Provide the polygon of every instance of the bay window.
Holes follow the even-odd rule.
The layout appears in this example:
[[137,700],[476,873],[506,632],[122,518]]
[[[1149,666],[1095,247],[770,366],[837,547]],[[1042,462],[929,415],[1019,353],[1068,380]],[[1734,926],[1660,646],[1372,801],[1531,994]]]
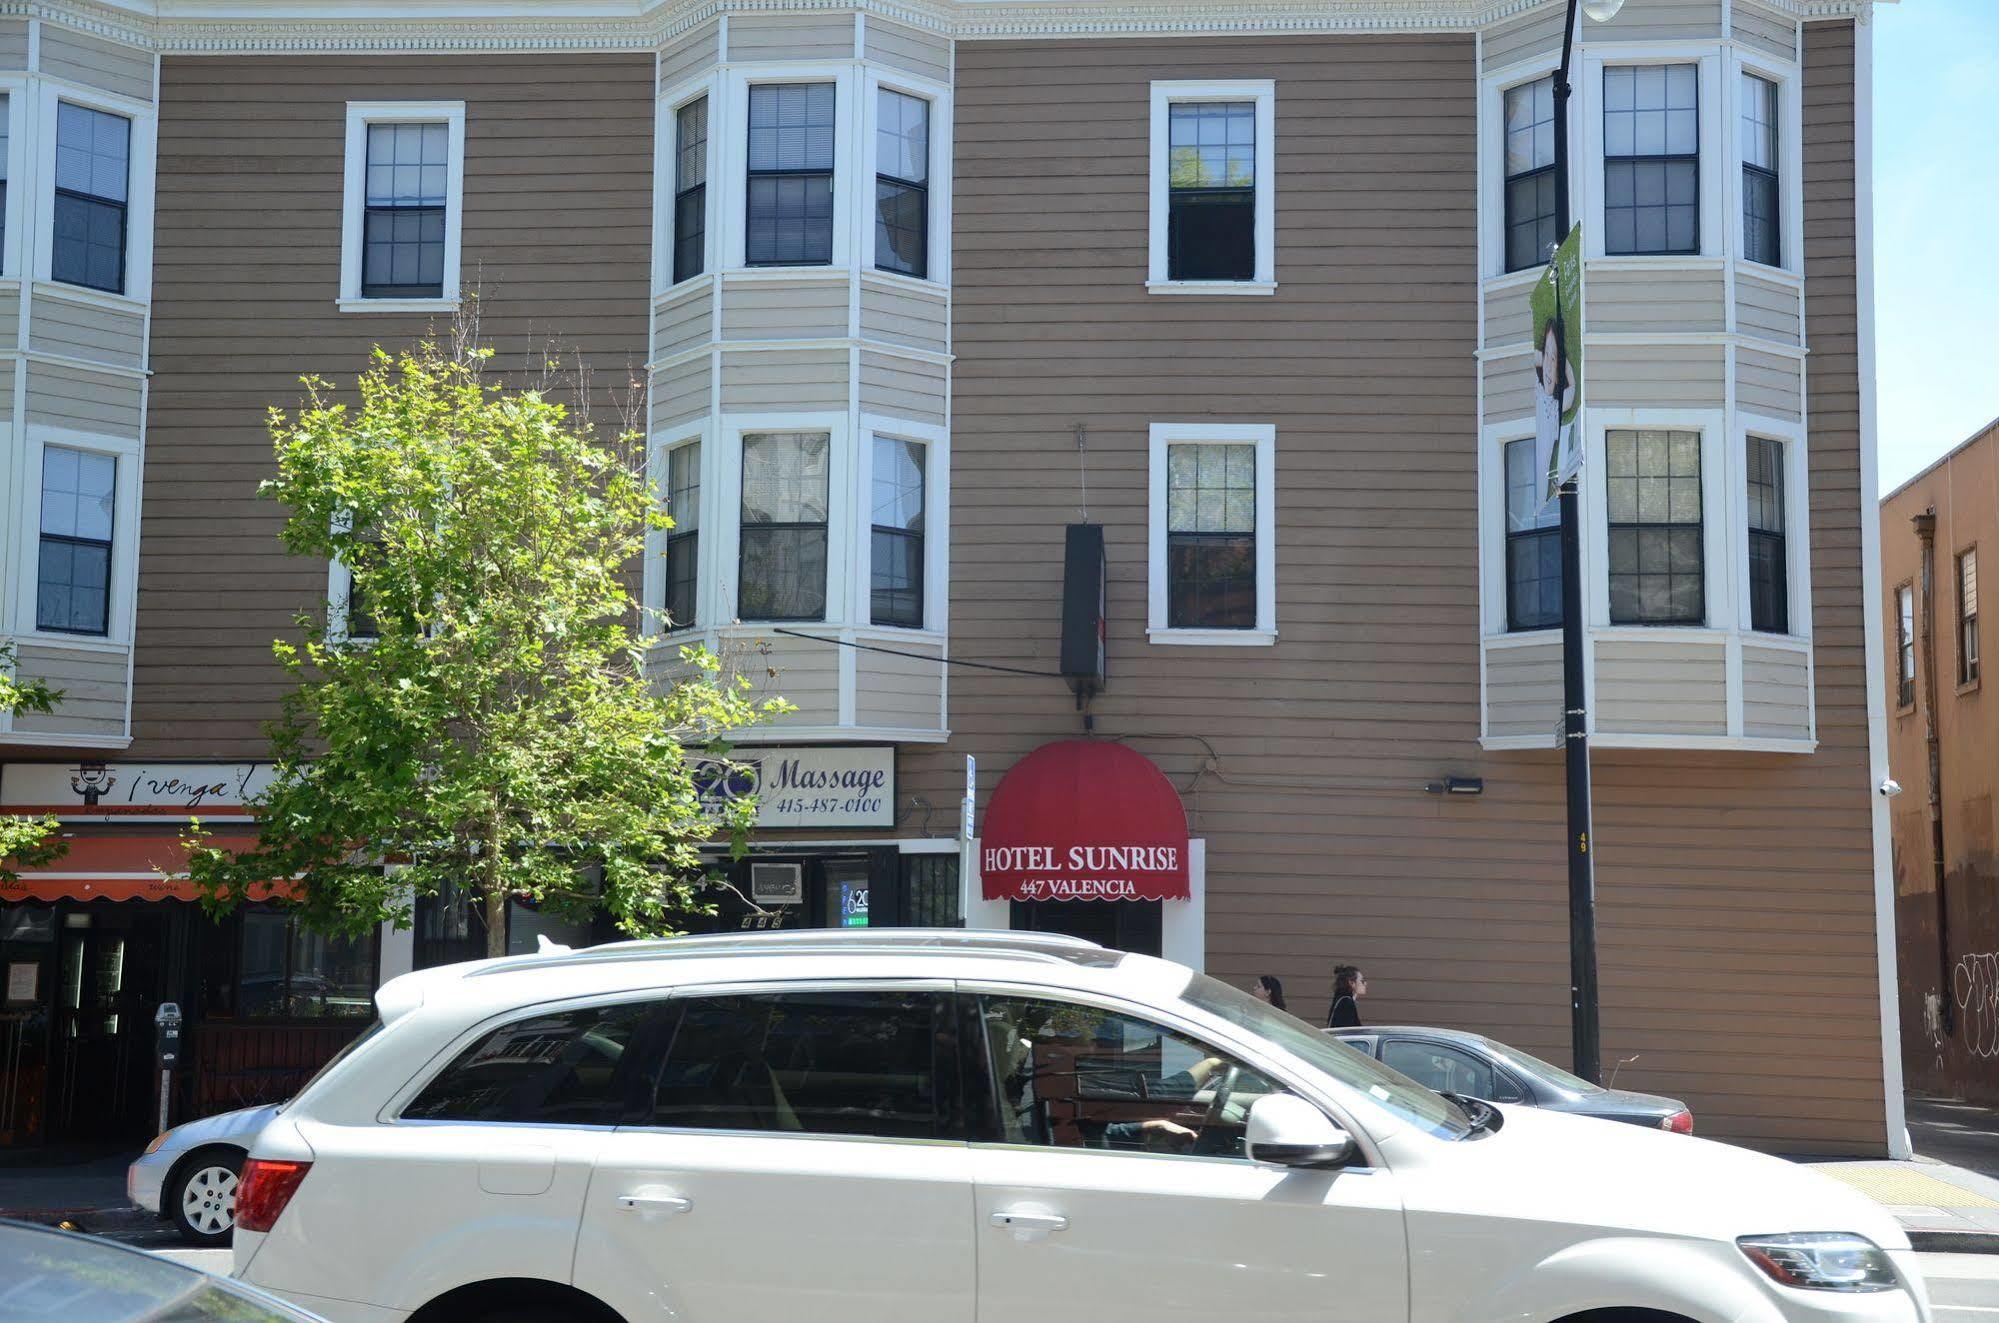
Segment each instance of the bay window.
[[1700,222],[1698,66],[1694,64],[1611,66],[1603,69],[1604,251],[1611,255],[1694,254],[1700,251]]
[[1611,429],[1606,438],[1606,458],[1610,616],[1613,625],[1699,625],[1705,622],[1704,545],[1701,434],[1691,431],[1656,429]]
[[1543,265],[1560,236],[1556,233],[1556,185],[1554,163],[1554,78],[1545,77],[1508,89],[1504,94],[1504,210],[1506,271],[1511,272]]
[[132,122],[128,117],[60,100],[57,107],[54,220],[50,270],[53,281],[114,293],[125,293]]
[[667,532],[665,548],[664,629],[689,628],[697,623],[697,597],[699,574],[700,441],[679,445],[667,453],[666,484],[667,511],[673,525]]
[[920,442],[877,436],[873,444],[873,491],[871,524],[871,622],[876,625],[918,628],[924,626],[926,465],[926,447]]
[[928,275],[929,147],[930,102],[884,87],[878,95],[875,264],[878,269],[923,278]]
[[743,434],[737,614],[747,621],[815,621],[825,619],[827,599],[830,433],[821,432],[770,432]]
[[755,84],[749,88],[746,259],[749,265],[828,265],[833,257],[836,84],[824,83]]
[[1786,536],[1785,443],[1770,438],[1748,437],[1748,515],[1751,627],[1758,632],[1789,633],[1788,553]]
[[1536,464],[1536,442],[1531,438],[1509,442],[1504,449],[1505,479],[1505,553],[1507,630],[1517,632],[1556,628],[1562,623],[1562,574],[1559,506],[1553,502],[1542,505],[1543,477]]
[[1745,72],[1742,81],[1743,106],[1741,127],[1744,257],[1750,261],[1777,267],[1782,260],[1779,170],[1779,85],[1768,79]]
[[117,473],[115,456],[52,445],[43,448],[39,552],[37,576],[36,629],[100,637],[109,634]]
[[708,140],[708,100],[704,96],[678,108],[675,115],[676,149],[672,280],[677,284],[702,273],[705,269],[707,148]]

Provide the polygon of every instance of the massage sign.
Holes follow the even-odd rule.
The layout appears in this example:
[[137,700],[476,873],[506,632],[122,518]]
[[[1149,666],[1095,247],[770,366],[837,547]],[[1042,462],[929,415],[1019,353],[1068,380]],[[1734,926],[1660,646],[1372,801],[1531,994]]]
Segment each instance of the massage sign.
[[1189,897],[1188,838],[1184,809],[1175,788],[1149,759],[1125,746],[1106,741],[1072,740],[1042,746],[1017,763],[997,787],[987,813],[979,854],[982,893],[988,900],[1059,901],[1129,901],[1183,899]]

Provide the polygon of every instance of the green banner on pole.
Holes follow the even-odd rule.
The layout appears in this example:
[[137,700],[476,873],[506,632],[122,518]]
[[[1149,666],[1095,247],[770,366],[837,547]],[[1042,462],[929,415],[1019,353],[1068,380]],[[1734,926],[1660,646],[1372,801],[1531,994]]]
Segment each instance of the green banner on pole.
[[1583,367],[1581,224],[1576,225],[1557,248],[1552,260],[1529,294],[1534,343],[1536,450],[1538,471],[1544,475],[1543,508],[1557,497],[1561,485],[1580,472],[1583,462],[1583,439],[1580,432]]

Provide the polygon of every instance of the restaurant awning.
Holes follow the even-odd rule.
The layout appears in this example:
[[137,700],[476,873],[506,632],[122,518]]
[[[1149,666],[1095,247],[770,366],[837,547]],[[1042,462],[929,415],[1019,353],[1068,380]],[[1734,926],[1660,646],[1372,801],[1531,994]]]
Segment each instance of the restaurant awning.
[[1155,900],[1189,898],[1188,833],[1185,812],[1178,792],[1154,763],[1141,754],[1115,742],[1077,739],[1043,745],[1022,759],[1000,780],[987,811],[980,851],[982,891],[987,900]]
[[[176,828],[143,831],[69,836],[67,853],[42,868],[19,870],[19,879],[0,879],[0,900],[36,899],[41,900],[197,900],[199,891],[187,877],[187,851]],[[212,844],[235,851],[249,850],[257,841],[253,833],[211,835]]]

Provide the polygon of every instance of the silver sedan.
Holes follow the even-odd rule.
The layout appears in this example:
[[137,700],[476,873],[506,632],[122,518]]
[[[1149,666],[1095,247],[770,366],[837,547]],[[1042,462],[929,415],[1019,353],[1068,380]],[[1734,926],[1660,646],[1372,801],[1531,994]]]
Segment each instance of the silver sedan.
[[274,1103],[215,1115],[175,1127],[156,1137],[127,1171],[127,1196],[132,1204],[173,1222],[186,1242],[211,1246],[228,1243],[234,1232],[236,1192],[243,1163],[253,1142],[279,1107]]

